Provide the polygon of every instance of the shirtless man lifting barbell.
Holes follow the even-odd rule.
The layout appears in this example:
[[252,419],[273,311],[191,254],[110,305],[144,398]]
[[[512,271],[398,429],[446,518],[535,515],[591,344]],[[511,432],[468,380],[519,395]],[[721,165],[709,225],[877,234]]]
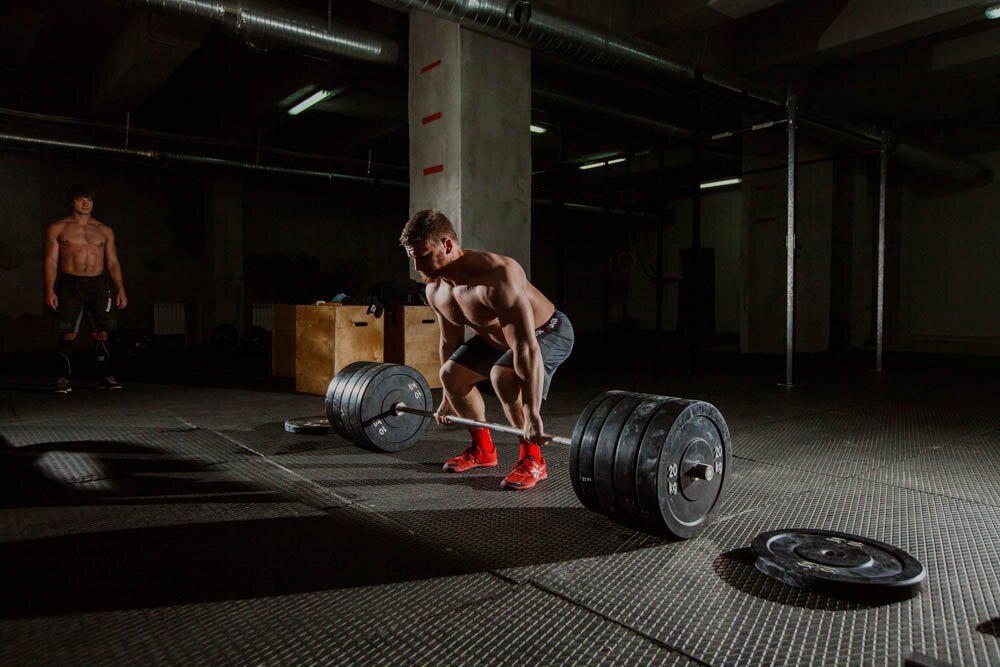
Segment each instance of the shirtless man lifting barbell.
[[[424,209],[414,214],[404,227],[400,240],[417,271],[425,278],[427,301],[436,314],[440,330],[441,379],[444,397],[434,416],[440,424],[447,423],[448,414],[485,422],[485,404],[475,384],[489,378],[510,424],[521,431],[519,461],[501,483],[505,489],[529,489],[548,476],[540,447],[545,440],[540,410],[556,368],[570,355],[574,340],[573,324],[527,278],[523,268],[511,257],[478,250],[463,249],[451,221],[437,209]],[[443,465],[446,472],[462,472],[477,467],[497,466],[497,454],[488,429],[469,427],[473,444]],[[464,340],[466,326],[476,333],[471,339]]]

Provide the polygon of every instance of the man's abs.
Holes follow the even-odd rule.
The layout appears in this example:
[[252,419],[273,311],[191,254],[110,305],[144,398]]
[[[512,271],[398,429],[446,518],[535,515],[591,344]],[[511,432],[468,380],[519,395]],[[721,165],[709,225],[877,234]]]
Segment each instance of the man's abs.
[[102,274],[104,270],[103,253],[103,248],[85,243],[69,243],[61,242],[59,250],[59,268],[62,273],[74,275],[92,277]]

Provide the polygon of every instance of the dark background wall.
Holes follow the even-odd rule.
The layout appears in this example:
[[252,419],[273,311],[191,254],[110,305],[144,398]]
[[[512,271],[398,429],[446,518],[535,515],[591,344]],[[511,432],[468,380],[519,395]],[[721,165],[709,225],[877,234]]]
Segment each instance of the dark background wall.
[[[42,305],[42,252],[45,226],[67,214],[64,195],[71,184],[81,182],[91,185],[96,195],[94,217],[114,228],[130,304],[121,314],[122,327],[151,330],[154,302],[183,302],[199,312],[212,299],[214,282],[225,277],[213,274],[211,185],[216,174],[9,151],[0,155],[0,326],[0,352],[51,349],[51,315]],[[253,302],[309,302],[344,292],[361,299],[379,282],[407,280],[407,263],[396,239],[407,214],[406,189],[384,187],[374,190],[370,185],[291,180],[285,177],[230,173],[224,178],[240,180],[242,197],[244,302],[247,312]],[[210,311],[200,327],[209,331],[213,325]],[[240,252],[237,245],[225,252]]]
[[[0,162],[0,351],[11,352],[51,349],[50,314],[42,307],[41,260],[45,225],[65,215],[64,191],[74,182],[88,182],[96,192],[95,217],[114,227],[131,302],[120,318],[124,328],[151,329],[154,302],[182,302],[197,309],[211,302],[218,277],[213,260],[213,215],[219,204],[210,194],[219,174],[20,152],[4,152]],[[974,188],[944,185],[898,168],[890,180],[886,290],[886,348],[901,351],[1000,354],[1000,235],[996,234],[995,211],[1000,209],[1000,183]],[[309,303],[344,293],[361,300],[382,282],[406,283],[409,268],[396,239],[409,210],[406,189],[229,173],[220,177],[237,180],[242,233],[242,254],[242,326],[248,324],[251,304],[281,302]],[[628,327],[652,330],[655,325],[655,220],[536,205],[533,209],[531,273],[536,284],[569,312],[581,334]],[[829,201],[813,203],[830,209],[833,260],[820,295],[801,289],[798,298],[830,303],[830,346],[867,349],[873,346],[876,172],[867,159],[833,162],[834,179]],[[746,205],[739,188],[703,197],[702,240],[715,251],[714,300],[715,332],[732,336],[738,329],[738,310],[747,306],[741,299],[740,219]],[[690,198],[670,201],[664,237],[665,274],[679,276],[681,250],[690,244]],[[664,291],[664,329],[676,332],[679,318],[678,284],[668,284]],[[211,309],[203,310],[202,336],[215,325]],[[978,156],[1000,170],[1000,153]]]

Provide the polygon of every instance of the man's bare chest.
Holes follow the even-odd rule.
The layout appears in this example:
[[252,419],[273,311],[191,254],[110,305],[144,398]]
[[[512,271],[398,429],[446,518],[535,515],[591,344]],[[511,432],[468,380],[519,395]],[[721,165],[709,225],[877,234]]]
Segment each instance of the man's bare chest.
[[448,320],[456,324],[481,328],[490,326],[497,322],[496,312],[488,304],[486,300],[486,290],[482,287],[471,287],[458,286],[438,288],[431,297],[432,305]]
[[86,228],[88,229],[75,229],[65,230],[59,234],[58,238],[60,246],[91,246],[95,248],[102,249],[106,244],[107,240],[105,235],[99,229]]

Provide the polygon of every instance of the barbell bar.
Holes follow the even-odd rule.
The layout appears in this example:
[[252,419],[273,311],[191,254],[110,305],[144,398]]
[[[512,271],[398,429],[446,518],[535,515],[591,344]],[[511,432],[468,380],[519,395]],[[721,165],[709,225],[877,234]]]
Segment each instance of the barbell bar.
[[[515,427],[465,418],[454,415],[447,415],[446,419],[449,423],[482,428],[514,435],[523,436],[523,430]],[[403,414],[412,414],[436,421],[436,413],[429,411],[409,407],[402,401],[392,407],[391,412],[396,415]],[[544,435],[543,439],[548,442],[566,445],[572,445],[571,439],[560,436]]]
[[[579,415],[571,437],[545,436],[552,443],[569,446],[569,475],[575,493],[583,505],[629,527],[664,536],[683,539],[695,536],[718,510],[724,498],[732,460],[731,436],[724,418],[715,406],[703,401],[617,390],[604,392],[592,400]],[[431,392],[426,379],[416,370],[405,365],[359,362],[346,367],[332,379],[326,394],[326,413],[332,427],[340,436],[374,451],[399,452],[416,444],[435,417]],[[448,422],[522,436],[523,432],[515,427],[448,415]]]
[[[523,436],[523,430],[511,426],[459,417],[454,415],[447,415],[446,419],[448,423],[477,427],[519,436]],[[695,478],[711,481],[714,476],[714,467],[696,461],[686,470],[685,474]],[[421,416],[428,419],[436,419],[436,413],[409,407],[404,403],[400,402],[393,406],[391,412],[396,415],[405,413]],[[566,437],[550,435],[543,435],[543,441],[572,446],[572,440]]]

